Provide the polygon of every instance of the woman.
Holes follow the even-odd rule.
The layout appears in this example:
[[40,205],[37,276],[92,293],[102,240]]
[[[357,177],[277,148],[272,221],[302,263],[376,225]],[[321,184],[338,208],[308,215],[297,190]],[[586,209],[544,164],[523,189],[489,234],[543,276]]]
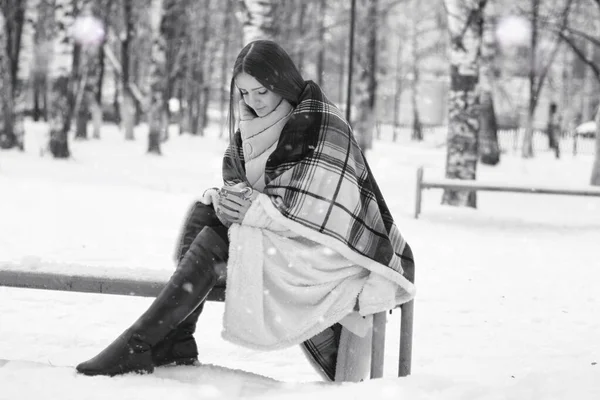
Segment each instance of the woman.
[[[230,144],[224,156],[223,169],[224,186],[220,189],[209,189],[188,219],[181,242],[178,268],[168,283],[146,312],[98,356],[78,366],[78,372],[90,375],[114,375],[131,371],[151,372],[155,366],[173,362],[184,364],[193,363],[198,355],[192,335],[204,301],[226,264],[227,278],[223,338],[254,349],[273,350],[300,343],[326,378],[333,380],[361,380],[366,372],[361,353],[368,354],[370,347],[370,315],[393,308],[413,298],[415,287],[403,277],[403,270],[414,262],[410,248],[397,229],[373,176],[347,122],[314,82],[304,80],[286,52],[274,42],[262,40],[247,44],[235,62],[230,92]],[[341,351],[350,346],[354,351]]]

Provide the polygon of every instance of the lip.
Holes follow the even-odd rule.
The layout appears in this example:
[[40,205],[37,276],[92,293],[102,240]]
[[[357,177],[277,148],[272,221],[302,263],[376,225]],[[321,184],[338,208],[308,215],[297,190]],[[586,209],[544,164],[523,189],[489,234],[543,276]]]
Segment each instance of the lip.
[[264,107],[260,107],[262,108],[256,108],[255,111],[256,112],[262,111],[266,108]]

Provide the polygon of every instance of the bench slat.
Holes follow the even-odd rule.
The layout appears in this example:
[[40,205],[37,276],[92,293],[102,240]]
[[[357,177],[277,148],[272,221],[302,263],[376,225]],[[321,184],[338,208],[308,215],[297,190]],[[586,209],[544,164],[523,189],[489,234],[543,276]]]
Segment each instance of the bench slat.
[[[52,272],[0,270],[0,286],[78,292],[137,296],[146,297],[156,297],[167,281],[160,280],[141,280],[122,278],[113,278],[89,275],[83,276]],[[210,293],[207,299],[209,301],[224,301],[225,297],[225,289],[221,286],[216,286]]]
[[536,187],[486,183],[476,181],[458,180],[442,179],[444,180],[429,180],[420,182],[423,189],[438,188],[444,188],[462,190],[475,190],[488,191],[511,192],[542,194],[574,195],[585,196],[596,196],[600,197],[600,190],[592,187],[588,188],[564,188],[536,186]]
[[593,197],[600,197],[600,187],[591,186],[578,188],[572,187],[530,186],[483,182],[472,180],[448,179],[436,179],[424,180],[424,170],[422,166],[417,168],[416,179],[416,189],[415,198],[414,219],[418,218],[421,212],[422,192],[425,189],[444,189],[459,190],[482,191],[505,192],[540,194],[565,195],[571,195]]

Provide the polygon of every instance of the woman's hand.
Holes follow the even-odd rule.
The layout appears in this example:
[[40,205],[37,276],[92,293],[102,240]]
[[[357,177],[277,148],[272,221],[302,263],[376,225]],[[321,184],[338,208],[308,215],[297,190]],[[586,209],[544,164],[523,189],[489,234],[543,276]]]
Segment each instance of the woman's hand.
[[251,190],[253,188],[237,185],[235,186],[225,186],[220,190],[218,200],[215,205],[215,209],[219,218],[223,223],[223,219],[230,223],[241,223],[245,217],[246,213],[253,201],[258,196],[258,192]]
[[241,121],[250,120],[256,118],[256,115],[254,111],[251,107],[247,105],[244,99],[240,100],[238,104],[239,108],[239,117]]

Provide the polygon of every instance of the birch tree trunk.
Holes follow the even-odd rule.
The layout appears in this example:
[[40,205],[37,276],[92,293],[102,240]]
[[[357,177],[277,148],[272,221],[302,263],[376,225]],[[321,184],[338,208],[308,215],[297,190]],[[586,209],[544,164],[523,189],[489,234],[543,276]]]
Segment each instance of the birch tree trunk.
[[5,149],[15,147],[23,148],[23,115],[24,107],[22,103],[23,97],[17,87],[22,34],[25,20],[27,1],[11,0],[5,0],[1,3],[0,14],[0,37],[2,42],[0,46],[0,67],[2,84],[0,82],[0,108],[2,112],[0,116],[0,147]]
[[[51,19],[51,26],[55,27],[49,32],[52,43],[50,59],[49,75],[53,77],[52,82],[48,88],[48,96],[49,102],[48,106],[50,138],[48,147],[54,158],[70,158],[70,152],[68,140],[73,112],[73,97],[70,72],[73,66],[72,42],[68,34],[73,24],[73,3],[69,0],[47,0],[49,11],[47,18]],[[69,58],[72,63],[65,63]]]
[[530,49],[530,62],[528,75],[529,83],[529,94],[527,106],[526,122],[522,146],[522,158],[530,158],[534,156],[533,148],[534,120],[534,115],[537,104],[537,99],[535,95],[536,91],[536,80],[537,62],[536,53],[538,45],[538,24],[540,0],[531,0],[531,26]]
[[[446,173],[446,178],[472,180],[476,179],[476,172],[478,157],[478,136],[480,115],[478,90],[483,16],[483,10],[487,0],[444,0],[448,14],[448,25],[451,45],[450,54],[450,85],[448,111],[448,127]],[[476,193],[472,191],[462,191],[445,189],[443,195],[442,204],[471,207],[476,208]]]
[[482,39],[480,72],[481,116],[479,134],[479,152],[481,163],[489,165],[497,165],[500,161],[500,148],[498,143],[497,128],[497,121],[495,112],[493,91],[494,79],[494,68],[496,57],[496,51],[495,30],[496,26],[495,5],[491,3],[486,6]]
[[274,0],[244,0],[241,2],[242,10],[242,17],[244,45],[252,41],[260,39],[275,39],[278,35],[279,31],[276,22],[277,9],[278,1]]
[[146,117],[149,125],[148,148],[148,153],[160,155],[161,151],[160,145],[163,131],[168,128],[167,121],[167,103],[165,99],[165,94],[167,79],[166,56],[166,41],[161,28],[161,23],[165,17],[163,0],[153,0],[152,5],[153,9],[152,16],[152,27],[153,37],[151,62],[152,62],[150,77],[150,88],[149,92],[151,97]]
[[356,96],[358,109],[357,116],[352,123],[359,146],[364,151],[369,150],[372,146],[376,117],[375,103],[376,99],[377,81],[377,14],[378,0],[367,0],[367,13],[366,24],[362,24],[363,33],[366,38],[366,45],[357,51],[357,64],[362,67],[358,77],[358,81],[356,85],[357,92]]
[[93,124],[93,138],[100,138],[100,127],[102,123],[102,112],[98,98],[97,91],[99,87],[100,73],[99,53],[104,41],[104,28],[101,21],[97,16],[99,11],[97,4],[92,0],[84,0],[81,10],[79,22],[82,30],[80,41],[81,43],[81,65],[82,73],[78,84],[79,88],[76,101],[75,107],[77,111],[75,116],[76,120],[76,130],[75,137],[86,139],[88,138],[87,130],[88,122],[91,115]]

